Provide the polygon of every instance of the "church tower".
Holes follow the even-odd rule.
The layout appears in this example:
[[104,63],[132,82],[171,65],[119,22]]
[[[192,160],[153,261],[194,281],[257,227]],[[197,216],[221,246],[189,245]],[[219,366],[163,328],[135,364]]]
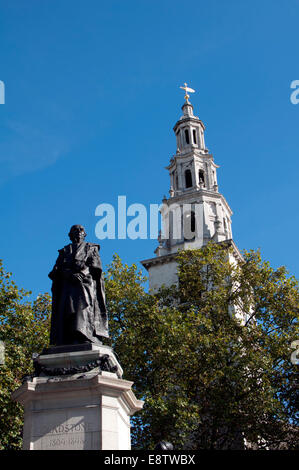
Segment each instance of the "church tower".
[[161,211],[163,231],[159,236],[159,245],[155,251],[156,257],[142,261],[142,265],[149,271],[149,288],[155,290],[164,285],[170,285],[177,282],[175,254],[179,249],[199,249],[209,241],[218,242],[226,241],[233,245],[236,256],[241,256],[232,239],[231,217],[232,211],[223,195],[218,191],[217,172],[219,166],[215,164],[213,156],[205,146],[205,127],[202,121],[193,113],[193,106],[190,102],[188,92],[195,92],[186,85],[180,88],[185,89],[185,102],[182,107],[183,114],[173,128],[176,139],[176,153],[170,160],[169,165],[165,168],[169,171],[170,181],[169,198],[164,197]]

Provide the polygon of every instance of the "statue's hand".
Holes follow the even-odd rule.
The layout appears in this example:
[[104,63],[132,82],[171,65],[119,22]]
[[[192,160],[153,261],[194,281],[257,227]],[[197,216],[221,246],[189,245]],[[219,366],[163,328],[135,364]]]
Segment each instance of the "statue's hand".
[[74,273],[76,274],[73,274],[71,279],[73,283],[82,283],[83,281],[83,275],[79,273]]
[[76,270],[79,271],[84,269],[85,268],[85,264],[84,261],[78,260],[76,260],[74,264]]
[[79,272],[75,272],[75,274],[72,270],[68,269],[63,272],[63,274],[64,278],[68,281],[74,284],[80,283],[83,281],[84,275]]

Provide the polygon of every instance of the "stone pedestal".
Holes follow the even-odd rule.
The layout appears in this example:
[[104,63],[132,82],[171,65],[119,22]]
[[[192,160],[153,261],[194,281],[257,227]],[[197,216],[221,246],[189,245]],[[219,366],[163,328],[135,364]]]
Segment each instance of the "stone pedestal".
[[130,436],[130,416],[142,408],[144,402],[137,400],[131,389],[133,383],[122,379],[122,370],[111,348],[103,346],[86,345],[84,350],[79,346],[55,348],[46,351],[35,360],[35,366],[38,377],[29,378],[13,393],[13,399],[23,404],[25,413],[24,420],[23,443],[23,449],[38,450],[56,450],[60,449],[89,450],[127,450],[131,449]]

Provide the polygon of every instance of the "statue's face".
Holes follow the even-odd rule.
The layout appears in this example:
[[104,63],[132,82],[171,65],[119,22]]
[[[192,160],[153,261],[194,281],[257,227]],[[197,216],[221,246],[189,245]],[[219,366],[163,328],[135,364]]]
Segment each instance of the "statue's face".
[[85,231],[83,227],[81,226],[73,226],[70,232],[70,238],[73,243],[79,243],[83,241],[85,237]]

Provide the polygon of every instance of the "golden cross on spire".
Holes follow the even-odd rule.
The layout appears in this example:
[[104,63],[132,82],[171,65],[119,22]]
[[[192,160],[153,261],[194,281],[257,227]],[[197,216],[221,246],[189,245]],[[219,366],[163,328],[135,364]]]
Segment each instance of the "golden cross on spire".
[[184,97],[186,101],[186,103],[189,103],[189,97],[190,97],[187,92],[192,93],[196,92],[195,91],[195,90],[187,86],[187,83],[184,83],[184,86],[181,86],[179,87],[185,91],[185,95]]

